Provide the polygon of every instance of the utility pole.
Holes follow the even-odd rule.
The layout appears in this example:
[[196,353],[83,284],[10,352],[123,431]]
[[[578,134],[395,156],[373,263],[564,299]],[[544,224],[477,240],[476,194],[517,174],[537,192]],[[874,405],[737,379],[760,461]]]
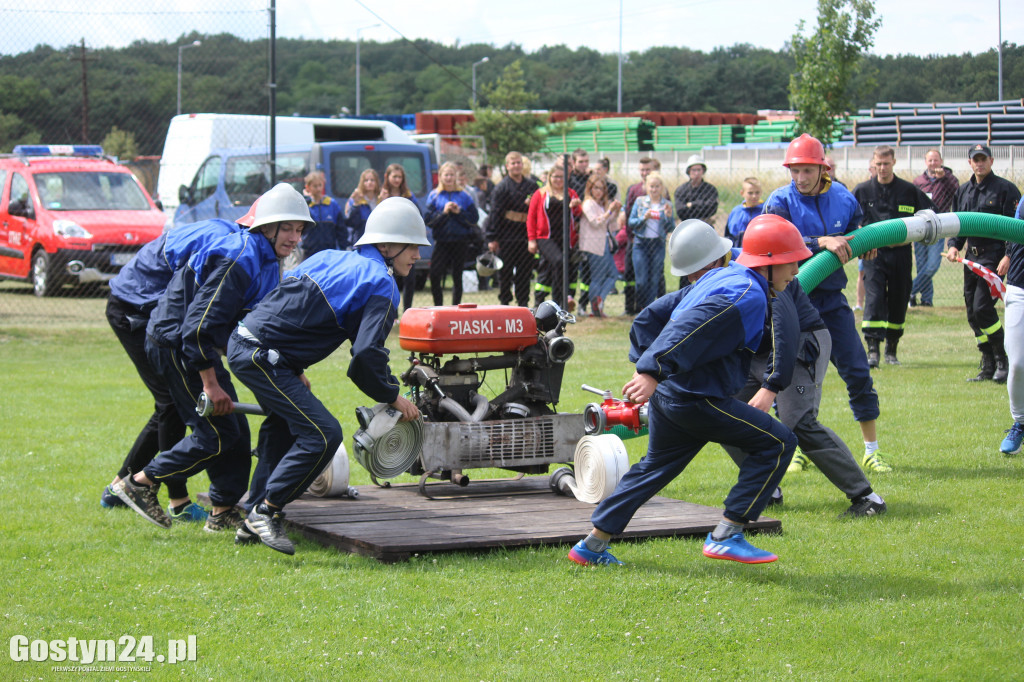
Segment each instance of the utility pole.
[[81,62],[82,72],[82,89],[83,93],[81,143],[89,143],[88,122],[89,108],[87,75],[87,62],[92,60],[87,55],[84,36],[80,45],[80,56],[76,57],[73,56],[69,59],[76,59]]
[[276,0],[270,0],[268,11],[269,17],[269,41],[270,45],[269,56],[269,125],[270,169],[270,183],[272,187],[277,183],[276,172],[276,85]]

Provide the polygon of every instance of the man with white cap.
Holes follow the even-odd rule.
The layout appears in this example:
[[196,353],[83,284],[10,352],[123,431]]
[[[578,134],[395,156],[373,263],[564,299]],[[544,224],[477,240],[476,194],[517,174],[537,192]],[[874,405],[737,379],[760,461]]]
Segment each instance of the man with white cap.
[[311,390],[303,370],[329,356],[347,339],[352,345],[348,376],[358,389],[377,402],[388,404],[407,422],[420,416],[415,404],[400,395],[399,381],[391,374],[385,342],[397,316],[399,293],[394,276],[408,276],[419,255],[419,247],[429,245],[424,221],[417,207],[407,198],[391,197],[381,202],[370,214],[354,252],[329,250],[317,253],[286,274],[278,287],[245,316],[229,339],[228,356],[231,371],[252,391],[268,416],[261,430],[259,462],[250,487],[247,518],[236,534],[236,544],[260,542],[282,553],[293,554],[295,548],[282,527],[283,507],[301,495],[331,460],[342,441],[342,427]]
[[[153,367],[164,376],[182,419],[193,429],[191,434],[150,462],[143,470],[121,480],[113,490],[126,504],[155,525],[169,528],[171,521],[158,502],[157,491],[162,481],[181,480],[206,469],[211,481],[209,493],[213,509],[203,529],[213,532],[239,527],[242,521],[233,508],[245,492],[251,461],[248,425],[240,414],[232,414],[237,397],[229,375],[219,359],[238,321],[280,282],[280,262],[291,254],[299,241],[304,228],[313,224],[304,197],[291,186],[281,183],[264,194],[254,204],[254,218],[248,230],[237,232],[202,246],[174,276],[152,314],[147,331],[146,353]],[[197,397],[204,391],[213,407],[213,415],[201,418],[195,411]]]
[[676,212],[680,220],[696,219],[711,223],[718,208],[718,193],[717,188],[704,180],[707,168],[703,158],[697,154],[689,156],[685,170],[688,180],[677,188],[674,195]]

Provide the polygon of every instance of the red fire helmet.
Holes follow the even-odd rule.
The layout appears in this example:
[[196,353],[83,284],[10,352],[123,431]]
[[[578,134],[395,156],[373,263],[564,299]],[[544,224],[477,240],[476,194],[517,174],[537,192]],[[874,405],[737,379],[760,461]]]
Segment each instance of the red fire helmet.
[[796,262],[809,258],[812,254],[805,244],[802,236],[797,228],[789,220],[773,214],[763,214],[751,220],[744,234],[741,255],[737,258],[737,262],[748,267],[755,267]]

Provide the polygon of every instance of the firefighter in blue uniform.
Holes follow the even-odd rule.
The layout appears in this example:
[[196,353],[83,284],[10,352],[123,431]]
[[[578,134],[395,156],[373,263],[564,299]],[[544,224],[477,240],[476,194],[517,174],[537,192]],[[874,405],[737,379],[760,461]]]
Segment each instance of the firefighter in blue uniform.
[[[124,478],[113,490],[123,501],[152,523],[167,528],[171,522],[157,501],[157,488],[164,481],[182,480],[205,469],[211,480],[209,492],[213,509],[203,528],[212,532],[240,527],[242,520],[233,509],[245,491],[250,469],[249,429],[243,416],[231,413],[237,397],[228,374],[219,358],[236,323],[280,282],[280,261],[292,253],[305,227],[312,224],[305,200],[294,188],[282,183],[262,195],[255,204],[252,225],[247,231],[231,234],[203,247],[190,258],[187,266],[178,270],[152,314],[147,331],[147,356],[155,368],[164,375],[180,414],[193,432],[131,477]],[[195,406],[200,392],[205,392],[213,407],[213,415],[203,418],[196,415]]]
[[419,246],[428,246],[425,224],[417,207],[406,198],[394,197],[383,200],[370,215],[354,252],[325,251],[315,255],[287,273],[280,285],[240,322],[227,345],[230,369],[254,394],[268,416],[260,432],[263,447],[249,493],[249,511],[244,524],[236,533],[237,544],[263,543],[280,552],[293,555],[295,549],[282,527],[283,507],[301,495],[329,462],[343,440],[341,425],[312,392],[303,370],[331,355],[346,339],[352,344],[348,376],[364,394],[399,411],[406,422],[420,416],[414,404],[399,394],[399,381],[391,374],[385,341],[397,317],[399,294],[394,275],[407,276],[419,256]]
[[608,550],[610,537],[622,532],[638,509],[679,474],[708,441],[735,445],[750,453],[740,466],[738,479],[726,499],[723,519],[705,541],[704,556],[747,563],[765,563],[777,560],[776,555],[752,546],[742,535],[745,524],[758,518],[781,479],[798,443],[793,433],[764,410],[731,397],[744,385],[753,355],[763,343],[770,343],[771,296],[785,289],[798,272],[798,262],[811,255],[793,224],[776,216],[762,216],[750,222],[739,259],[700,278],[685,296],[680,297],[667,322],[646,310],[637,317],[632,328],[630,358],[636,362],[636,373],[623,389],[624,398],[640,403],[650,400],[648,453],[623,476],[613,493],[599,504],[592,516],[593,530],[571,550],[568,558],[583,565],[621,564]]
[[[202,246],[239,230],[237,224],[219,219],[211,219],[174,228],[144,246],[110,283],[111,290],[106,310],[108,321],[154,399],[154,411],[136,439],[118,473],[102,494],[101,503],[103,507],[125,506],[113,492],[113,487],[131,471],[140,471],[161,451],[168,450],[185,436],[185,425],[178,413],[165,381],[149,362],[145,352],[146,329],[152,311],[165,291],[173,275]],[[172,504],[168,515],[180,521],[205,521],[207,512],[191,501],[184,481],[169,482],[168,489]]]
[[[809,135],[803,134],[789,144],[783,165],[790,170],[793,182],[772,192],[764,206],[764,213],[778,215],[790,221],[798,228],[811,252],[830,251],[844,264],[853,256],[849,241],[852,232],[861,226],[863,213],[855,197],[843,186],[832,181],[821,142]],[[874,388],[866,353],[858,333],[855,318],[843,291],[847,281],[844,269],[839,268],[823,280],[808,297],[827,326],[833,342],[831,360],[846,385],[852,412],[861,429],[866,451],[861,463],[866,469],[878,472],[887,472],[893,469],[879,450],[876,421],[880,414],[878,396]],[[805,469],[808,459],[799,452],[792,462],[790,472]],[[864,253],[862,259],[867,261],[876,257],[876,250]]]

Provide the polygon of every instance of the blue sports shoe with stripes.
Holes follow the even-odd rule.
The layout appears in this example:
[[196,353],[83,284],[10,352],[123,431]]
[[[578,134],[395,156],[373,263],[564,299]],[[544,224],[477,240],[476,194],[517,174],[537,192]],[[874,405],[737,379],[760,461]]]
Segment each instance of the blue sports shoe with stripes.
[[1024,425],[1016,421],[1007,432],[1007,437],[1001,442],[1000,451],[1006,455],[1014,455],[1020,452],[1024,438]]
[[767,563],[776,561],[778,557],[774,554],[757,548],[746,541],[743,533],[736,533],[729,537],[722,540],[714,540],[710,532],[703,547],[703,554],[710,558],[729,560],[747,564]]
[[569,551],[568,558],[575,563],[586,566],[601,565],[625,565],[617,559],[606,549],[599,553],[593,551],[587,548],[583,540],[581,540]]

